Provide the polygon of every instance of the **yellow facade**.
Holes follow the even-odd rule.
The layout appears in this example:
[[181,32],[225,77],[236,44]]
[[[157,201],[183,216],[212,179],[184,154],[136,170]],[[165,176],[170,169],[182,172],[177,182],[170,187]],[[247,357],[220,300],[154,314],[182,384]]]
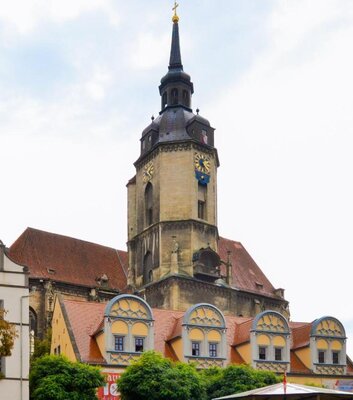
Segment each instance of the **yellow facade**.
[[53,317],[52,322],[52,333],[51,350],[51,354],[60,354],[64,355],[71,361],[77,361],[77,358],[73,349],[73,348],[66,323],[64,319],[61,307],[59,301],[56,301],[56,305],[54,309]]

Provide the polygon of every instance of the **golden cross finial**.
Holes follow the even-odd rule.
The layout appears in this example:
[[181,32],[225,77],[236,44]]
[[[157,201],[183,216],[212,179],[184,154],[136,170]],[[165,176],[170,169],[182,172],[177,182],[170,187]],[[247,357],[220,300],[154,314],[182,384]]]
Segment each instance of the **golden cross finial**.
[[176,23],[179,21],[179,18],[177,14],[177,8],[179,5],[175,0],[174,5],[175,6],[171,9],[175,12],[174,13],[172,20],[175,24]]

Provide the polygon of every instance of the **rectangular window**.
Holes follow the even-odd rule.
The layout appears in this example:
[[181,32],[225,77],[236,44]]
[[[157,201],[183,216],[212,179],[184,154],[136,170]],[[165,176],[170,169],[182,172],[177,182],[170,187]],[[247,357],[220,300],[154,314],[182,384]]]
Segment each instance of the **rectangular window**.
[[325,351],[323,351],[319,350],[318,353],[318,362],[321,363],[325,363]]
[[138,337],[136,337],[135,340],[135,352],[143,352],[144,350],[144,338]]
[[205,202],[199,200],[198,203],[198,218],[201,219],[205,219]]
[[260,348],[259,346],[259,360],[266,360],[266,347],[261,346]]
[[275,348],[275,361],[282,361],[282,348]]
[[114,336],[114,347],[115,351],[124,351],[124,337],[122,336]]
[[192,355],[195,356],[200,356],[200,342],[192,342]]
[[212,357],[217,357],[217,343],[209,343],[209,356]]
[[339,364],[339,352],[337,351],[333,351],[332,354],[332,363],[335,364]]

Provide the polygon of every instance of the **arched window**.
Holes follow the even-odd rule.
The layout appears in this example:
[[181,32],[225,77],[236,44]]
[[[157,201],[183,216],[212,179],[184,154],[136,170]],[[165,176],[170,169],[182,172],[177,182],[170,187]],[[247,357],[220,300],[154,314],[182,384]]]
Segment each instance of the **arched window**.
[[133,295],[119,295],[112,299],[106,306],[104,317],[104,330],[107,336],[106,341],[106,361],[111,364],[129,365],[131,361],[131,356],[137,356],[144,351],[153,349],[154,345],[154,340],[153,323],[154,323],[152,310],[148,304],[141,298]]
[[171,105],[177,105],[178,103],[178,89],[174,88],[171,91]]
[[204,185],[199,182],[198,183],[198,218],[200,219],[207,220],[206,206],[207,192],[207,185]]
[[284,316],[275,311],[265,311],[256,316],[252,324],[250,339],[252,352],[252,363],[254,368],[272,370],[275,364],[276,369],[275,372],[283,372],[288,371],[290,358],[290,332],[288,323]]
[[162,98],[162,110],[166,107],[167,103],[167,92],[164,92]]
[[147,252],[144,257],[143,264],[143,283],[146,284],[150,282],[151,282],[151,276],[153,279],[153,275],[152,268],[153,268],[152,263],[152,255],[150,251],[147,251]]
[[183,103],[186,107],[190,107],[190,99],[189,92],[186,90],[184,90],[183,93]]
[[148,226],[152,224],[154,216],[153,215],[153,187],[151,183],[150,182],[146,185],[145,192],[145,225]]

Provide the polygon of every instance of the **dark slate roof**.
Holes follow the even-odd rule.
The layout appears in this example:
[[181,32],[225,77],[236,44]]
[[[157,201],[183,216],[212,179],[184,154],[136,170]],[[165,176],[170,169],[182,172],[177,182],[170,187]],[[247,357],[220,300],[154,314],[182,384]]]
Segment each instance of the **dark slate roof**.
[[98,287],[97,278],[99,278],[104,274],[108,277],[107,288],[121,291],[127,286],[127,271],[128,263],[127,252],[69,237],[43,231],[31,228],[27,228],[19,238],[13,243],[9,249],[9,254],[14,261],[28,267],[30,274],[30,278],[49,279],[60,282],[91,287]]

